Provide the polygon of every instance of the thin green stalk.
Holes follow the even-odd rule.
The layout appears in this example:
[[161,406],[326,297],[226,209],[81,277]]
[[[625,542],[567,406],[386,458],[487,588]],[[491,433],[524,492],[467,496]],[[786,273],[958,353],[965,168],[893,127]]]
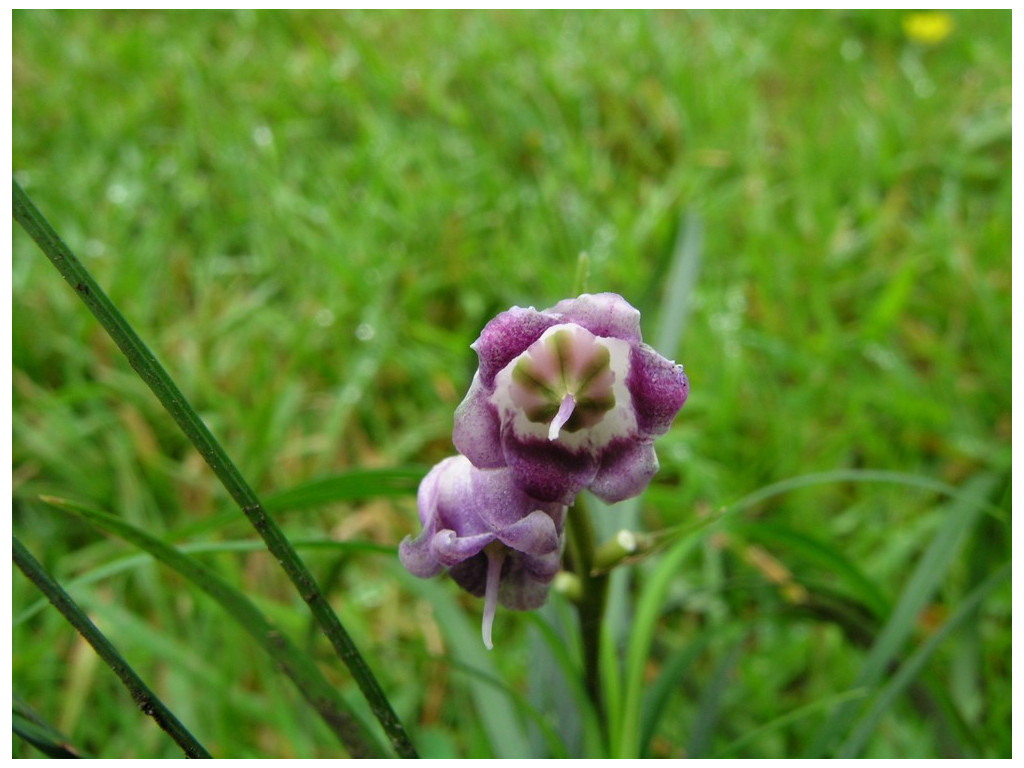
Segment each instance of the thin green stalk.
[[192,758],[212,758],[210,754],[147,686],[118,652],[113,645],[93,623],[84,612],[22,544],[18,538],[13,537],[13,559],[18,568],[29,578],[94,649],[97,653],[122,681],[141,710],[152,718],[183,750],[186,756]]
[[608,596],[608,574],[593,572],[596,541],[592,521],[581,500],[577,499],[576,505],[568,511],[566,527],[570,555],[582,588],[582,595],[577,605],[580,623],[583,657],[584,679],[588,694],[596,709],[602,724],[606,723],[607,711],[602,698],[601,675],[601,654],[602,622]]
[[159,362],[84,267],[75,257],[15,180],[13,184],[13,208],[15,220],[24,228],[88,307],[124,354],[133,368],[149,387],[189,439],[242,510],[287,574],[342,660],[346,664],[398,754],[403,757],[417,757],[416,752],[403,726],[372,672],[329,604],[311,573],[283,533],[266,511],[259,498]]

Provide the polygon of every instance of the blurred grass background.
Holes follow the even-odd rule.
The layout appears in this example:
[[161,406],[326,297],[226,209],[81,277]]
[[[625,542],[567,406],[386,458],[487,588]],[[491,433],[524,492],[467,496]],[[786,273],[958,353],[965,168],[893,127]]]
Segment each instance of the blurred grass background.
[[[590,289],[618,291],[643,311],[648,338],[667,305],[666,276],[685,212],[704,222],[703,259],[680,349],[659,350],[685,364],[693,394],[672,431],[658,443],[662,469],[640,507],[645,529],[675,525],[789,477],[841,469],[892,470],[961,488],[986,480],[988,508],[950,564],[914,633],[922,640],[1010,553],[1011,13],[790,12],[784,13],[34,12],[13,13],[13,167],[17,179],[161,359],[252,483],[267,495],[353,468],[427,465],[449,454],[452,414],[476,368],[469,346],[490,316],[514,304],[546,307],[570,294],[579,253],[591,257]],[[948,499],[929,490],[885,483],[837,482],[778,495],[742,512],[742,527],[710,536],[673,582],[648,666],[652,679],[674,651],[704,637],[649,746],[656,757],[719,751],[786,712],[850,689],[881,624],[946,513]],[[14,533],[66,584],[131,554],[131,549],[37,502],[40,492],[77,498],[177,542],[252,538],[212,475],[33,243],[16,228],[13,246]],[[217,608],[158,565],[138,561],[70,591],[209,749],[224,756],[332,756],[338,748],[294,692]],[[485,756],[499,752],[462,700],[469,679],[445,661],[445,633],[388,555],[314,552],[308,557],[425,755]],[[892,707],[866,748],[866,756],[1010,756],[1010,588],[1005,584],[931,660],[916,686]],[[30,610],[39,596],[15,573],[13,690],[79,744],[106,757],[174,756],[176,752],[53,610]],[[396,542],[417,528],[413,498],[333,503],[280,517],[295,538]],[[293,634],[310,633],[305,609],[265,554],[220,553],[205,557]],[[506,612],[498,617],[496,663],[514,689],[527,693],[529,620]],[[824,711],[745,742],[743,757],[801,755]],[[848,590],[822,551],[866,576],[868,587]],[[14,756],[39,754],[16,739]],[[458,597],[471,619],[480,606]]]

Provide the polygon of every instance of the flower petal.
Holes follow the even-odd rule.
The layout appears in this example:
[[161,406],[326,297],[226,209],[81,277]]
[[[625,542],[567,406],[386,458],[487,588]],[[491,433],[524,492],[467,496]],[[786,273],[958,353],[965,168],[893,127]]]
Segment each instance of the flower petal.
[[559,538],[555,523],[549,515],[540,510],[535,510],[521,520],[496,532],[498,539],[509,547],[522,552],[537,555],[547,554],[558,550],[560,545]]
[[550,581],[538,581],[525,575],[517,577],[513,573],[503,576],[499,588],[498,597],[500,604],[511,610],[533,610],[539,608],[545,603],[550,587]]
[[462,537],[451,530],[441,530],[432,537],[430,545],[435,557],[444,566],[451,567],[478,554],[490,543],[496,539],[493,533],[485,533]]
[[[529,496],[515,485],[510,471],[504,467],[498,470],[473,471],[470,495],[473,510],[486,529],[502,537],[509,529],[520,525],[530,518],[533,526],[550,526],[556,538],[564,520],[564,509],[561,504],[541,501]],[[536,511],[547,518],[547,522],[531,517]],[[552,551],[549,546],[544,551]],[[518,534],[508,533],[510,537]]]
[[618,338],[634,344],[641,344],[640,313],[620,295],[613,293],[601,293],[597,294],[583,294],[576,298],[564,300],[544,312],[560,316],[559,322],[570,322],[578,324],[597,336]]
[[587,486],[597,472],[598,463],[594,455],[586,451],[575,453],[543,437],[518,439],[512,429],[506,429],[502,436],[504,455],[512,474],[513,482],[524,492],[535,499],[571,505],[579,491]]
[[600,469],[589,487],[593,493],[604,500],[612,503],[638,495],[643,492],[658,469],[659,463],[651,439],[639,442],[621,441],[610,446],[603,456]]
[[507,311],[500,314],[487,323],[479,337],[471,346],[479,355],[479,367],[478,371],[482,384],[487,388],[492,387],[494,376],[542,335],[548,327],[557,324],[558,320],[533,308],[513,307]]
[[649,436],[661,435],[668,431],[678,412],[686,402],[689,391],[689,381],[681,366],[671,362],[645,344],[633,348],[630,360],[630,371],[626,384],[631,393],[638,427],[642,434]]
[[409,535],[399,544],[399,557],[405,568],[414,575],[421,578],[431,578],[441,572],[442,566],[436,559],[429,542],[433,536],[424,534],[414,540]]
[[465,456],[475,466],[482,469],[504,467],[504,460],[500,443],[499,420],[496,408],[489,401],[489,394],[482,385],[478,371],[465,398],[456,410],[454,419],[453,442],[457,450]]

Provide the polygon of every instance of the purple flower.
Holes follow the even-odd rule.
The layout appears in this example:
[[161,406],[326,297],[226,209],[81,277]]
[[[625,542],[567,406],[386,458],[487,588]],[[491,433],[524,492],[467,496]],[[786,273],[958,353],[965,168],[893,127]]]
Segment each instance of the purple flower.
[[507,469],[478,470],[462,455],[443,460],[433,468],[419,485],[418,510],[423,529],[418,538],[406,537],[399,547],[400,559],[409,572],[422,578],[435,577],[444,567],[460,586],[476,596],[485,596],[483,635],[485,645],[491,649],[491,630],[497,602],[513,610],[527,610],[539,607],[545,602],[549,586],[560,566],[566,508],[562,504],[536,501],[515,486]]
[[489,321],[472,347],[479,356],[479,366],[467,395],[456,411],[453,438],[456,448],[480,469],[507,467],[516,486],[535,499],[570,504],[584,487],[610,503],[641,494],[659,467],[652,441],[667,431],[686,400],[690,385],[681,365],[669,361],[642,342],[639,312],[618,294],[604,293],[564,300],[547,310],[514,307]]

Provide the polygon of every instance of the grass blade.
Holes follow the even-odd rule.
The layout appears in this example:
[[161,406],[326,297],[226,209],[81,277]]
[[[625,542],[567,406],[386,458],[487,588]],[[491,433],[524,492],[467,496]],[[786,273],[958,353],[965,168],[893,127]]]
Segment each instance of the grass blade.
[[[854,686],[872,689],[880,683],[891,661],[895,658],[915,627],[918,616],[953,563],[961,543],[986,505],[988,496],[995,484],[996,478],[990,474],[975,479],[954,500],[948,507],[943,521],[900,596],[889,618],[868,655]],[[836,709],[816,736],[809,751],[815,757],[825,753],[841,731],[850,726],[855,715],[856,703],[847,702]]]
[[1011,565],[1008,563],[972,591],[960,604],[957,609],[900,668],[878,694],[867,711],[839,750],[837,758],[856,758],[861,753],[870,737],[888,709],[896,699],[914,680],[943,641],[958,628],[993,591],[1007,581],[1011,574]]
[[865,606],[879,619],[885,618],[892,606],[881,589],[852,562],[836,549],[824,542],[784,526],[766,521],[759,521],[750,523],[733,521],[729,525],[729,530],[747,538],[764,543],[784,546],[808,562],[815,564],[832,574]]
[[[356,540],[340,541],[325,539],[293,539],[292,544],[298,550],[332,550],[339,553],[368,553],[397,555],[397,547]],[[152,561],[152,555],[143,553],[119,557],[106,563],[93,568],[86,573],[67,582],[68,586],[73,587],[89,585]],[[266,550],[265,543],[258,539],[245,540],[204,541],[181,544],[176,548],[185,555],[209,553],[213,554],[231,552],[253,552]],[[27,620],[45,608],[47,601],[43,599],[27,607],[11,620],[14,626]],[[172,538],[174,534],[168,534],[168,538]]]
[[[538,634],[534,642],[543,643],[550,661],[556,665],[561,677],[552,683],[550,675],[544,679],[543,693],[550,694],[543,702],[548,703],[553,692],[560,707],[558,714],[559,722],[563,729],[581,733],[582,754],[575,757],[595,758],[604,757],[601,728],[598,713],[588,695],[582,681],[582,670],[578,658],[572,657],[571,644],[579,639],[574,635],[563,637],[545,617],[545,613],[555,620],[559,608],[568,608],[564,601],[557,607],[550,601],[543,611],[531,611],[524,616],[532,623]],[[565,711],[565,701],[570,698],[575,705],[576,711],[572,713]],[[571,622],[562,622],[567,627],[572,627]],[[567,720],[571,723],[569,727],[564,726]],[[563,738],[569,739],[563,732]]]
[[18,695],[13,696],[12,727],[14,733],[27,741],[47,756],[53,758],[90,758],[72,745],[68,739],[30,707]]
[[644,697],[642,717],[641,754],[646,755],[659,723],[672,694],[676,691],[678,685],[689,668],[704,650],[715,635],[714,631],[704,631],[691,642],[671,656]]
[[644,679],[644,671],[653,641],[654,633],[670,584],[685,559],[689,555],[700,539],[695,534],[681,539],[672,546],[658,563],[644,587],[639,599],[627,650],[621,716],[618,720],[619,728],[613,730],[612,757],[635,758],[640,756],[640,724]]
[[13,537],[13,555],[15,564],[47,597],[122,681],[141,710],[152,717],[157,724],[182,748],[188,758],[211,758],[210,754],[149,688],[75,602],[28,551],[18,538]]
[[722,696],[729,684],[729,678],[742,654],[745,637],[740,637],[725,656],[720,659],[713,672],[710,680],[701,697],[687,749],[687,758],[701,758],[706,754],[711,744],[712,735],[720,717]]
[[239,506],[287,574],[356,681],[399,755],[415,758],[416,752],[402,724],[365,660],[334,612],[312,574],[278,526],[269,515],[255,492],[171,378],[142,340],[60,238],[15,180],[13,184],[13,216],[32,238],[94,315],[126,357],[133,368],[157,397],[163,406],[186,435]]
[[[960,488],[930,478],[913,474],[886,470],[856,469],[845,469],[797,476],[765,486],[745,496],[728,507],[728,512],[733,513],[748,509],[770,498],[790,491],[812,486],[844,482],[897,484],[934,492],[969,503],[976,502]],[[1006,511],[986,500],[983,504],[983,510],[1001,520],[1006,520]]]
[[[410,590],[429,602],[454,658],[458,658],[466,668],[474,670],[480,675],[470,676],[470,690],[476,714],[486,734],[496,758],[522,758],[529,755],[529,741],[506,694],[483,681],[488,678],[500,679],[491,656],[481,641],[479,627],[471,626],[464,613],[442,584],[432,580],[419,579],[402,571],[398,573]],[[499,640],[493,653],[501,652]]]
[[279,631],[248,598],[204,565],[173,547],[112,515],[63,499],[44,497],[43,501],[52,506],[85,519],[103,531],[113,534],[135,545],[194,584],[215,600],[241,626],[258,642],[287,676],[354,757],[381,757],[385,752],[369,732],[365,724],[358,721],[350,711],[350,707],[321,673],[317,666],[286,636]]
[[799,721],[823,709],[828,709],[845,702],[864,698],[869,692],[865,689],[855,689],[819,699],[785,714],[745,734],[727,747],[714,755],[715,759],[730,757],[747,745],[761,736]]
[[400,467],[383,469],[354,470],[311,481],[268,496],[266,500],[266,507],[272,511],[296,510],[331,503],[381,497],[415,496],[419,484],[428,469],[419,467]]

